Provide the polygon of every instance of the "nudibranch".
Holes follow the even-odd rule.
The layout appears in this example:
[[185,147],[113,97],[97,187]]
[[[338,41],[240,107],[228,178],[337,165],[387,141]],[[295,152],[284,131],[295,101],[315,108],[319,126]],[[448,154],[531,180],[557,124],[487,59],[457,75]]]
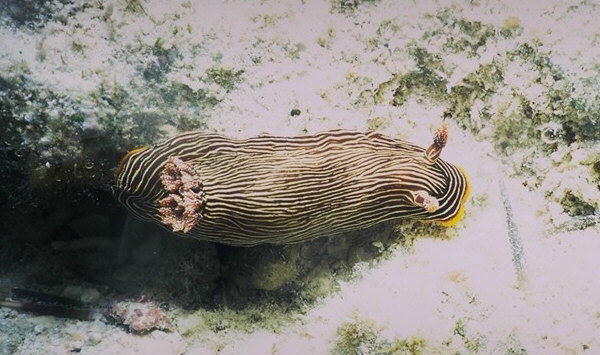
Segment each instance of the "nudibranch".
[[264,135],[242,140],[228,138],[215,134],[196,132],[183,133],[155,146],[131,151],[121,161],[116,173],[115,197],[139,218],[153,221],[178,234],[236,246],[251,246],[264,243],[287,244],[302,242],[321,236],[337,234],[352,230],[366,228],[384,221],[400,218],[438,221],[448,227],[462,219],[470,188],[467,175],[462,169],[439,158],[447,139],[447,128],[443,125],[436,133],[433,143],[426,149],[401,140],[389,138],[379,133],[338,130],[305,136],[285,137]]

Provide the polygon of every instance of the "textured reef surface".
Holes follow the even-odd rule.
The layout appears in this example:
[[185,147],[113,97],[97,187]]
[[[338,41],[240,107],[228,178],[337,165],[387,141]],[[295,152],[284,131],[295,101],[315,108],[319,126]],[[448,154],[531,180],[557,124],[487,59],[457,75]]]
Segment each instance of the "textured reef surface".
[[[0,155],[0,300],[8,299],[15,287],[71,298],[92,308],[90,319],[80,320],[0,308],[0,353],[99,354],[157,353],[166,354],[354,354],[592,354],[600,351],[600,282],[597,278],[600,222],[600,5],[590,2],[458,1],[454,2],[371,0],[288,1],[116,0],[7,0],[0,7]],[[441,120],[448,122],[450,136],[441,158],[464,167],[474,185],[464,221],[454,227],[401,221],[298,245],[237,248],[181,238],[133,218],[112,197],[109,190],[118,161],[128,150],[150,145],[181,132],[197,129],[243,139],[263,133],[292,136],[339,128],[377,131],[427,147]]]

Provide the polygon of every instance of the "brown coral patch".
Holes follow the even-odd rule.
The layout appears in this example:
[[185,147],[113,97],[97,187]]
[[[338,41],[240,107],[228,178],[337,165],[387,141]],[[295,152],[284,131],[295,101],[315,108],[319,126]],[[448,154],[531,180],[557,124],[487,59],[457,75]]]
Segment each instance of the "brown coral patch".
[[202,189],[202,183],[193,168],[177,157],[171,156],[168,159],[161,175],[161,181],[165,190],[169,193],[167,196],[159,201],[160,206],[159,211],[162,223],[171,227],[174,232],[181,232],[186,233],[199,223],[202,216],[202,211],[206,203],[206,196]]

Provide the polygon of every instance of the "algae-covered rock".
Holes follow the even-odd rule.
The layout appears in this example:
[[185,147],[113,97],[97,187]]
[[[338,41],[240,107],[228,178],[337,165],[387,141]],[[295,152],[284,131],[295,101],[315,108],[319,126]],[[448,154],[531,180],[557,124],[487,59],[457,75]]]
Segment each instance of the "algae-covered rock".
[[0,309],[0,310],[0,353],[5,354],[13,354],[18,348],[21,343],[25,338],[27,333],[34,332],[35,325],[30,322],[25,321],[25,315],[18,315],[15,311],[4,308]]
[[[444,107],[444,117],[455,121],[479,140],[491,142],[500,156],[525,182],[532,190],[539,189],[542,194],[554,195],[550,186],[565,183],[565,179],[558,183],[542,166],[551,154],[577,145],[574,150],[586,144],[588,150],[600,137],[600,107],[598,103],[598,74],[591,79],[580,79],[570,74],[567,69],[555,63],[548,45],[536,38],[529,38],[523,34],[520,19],[508,16],[501,26],[475,21],[447,8],[427,17],[434,29],[423,33],[420,41],[409,41],[402,49],[414,63],[409,69],[394,73],[386,80],[380,81],[375,90],[362,92],[361,102],[368,104],[365,96],[372,95],[374,103],[398,106],[407,105],[409,99],[426,100]],[[576,190],[578,194],[587,196],[581,201],[589,201],[595,193],[589,194],[590,174],[583,171],[578,180],[579,187],[563,186],[560,191],[568,188]],[[579,209],[565,208],[569,215],[593,214],[593,204],[585,207],[569,198],[559,200],[552,196],[548,203],[579,204]],[[570,162],[564,162],[554,170],[569,170]],[[383,35],[378,31],[370,41],[381,42]],[[559,219],[549,213],[547,219],[558,223]]]
[[267,264],[256,270],[253,277],[253,286],[258,289],[265,290],[273,290],[278,289],[284,285],[297,277],[298,273],[294,260],[286,261],[281,260],[275,263]]
[[473,336],[467,333],[465,328],[465,324],[463,320],[459,319],[455,324],[455,326],[453,330],[453,334],[461,338],[464,348],[471,354],[478,354],[482,349],[484,344],[483,339],[478,336]]
[[367,120],[367,129],[370,130],[374,131],[385,127],[390,124],[389,123],[387,119],[386,121],[386,118],[380,117],[374,117]]
[[333,5],[333,8],[343,13],[350,13],[353,11],[355,11],[358,7],[364,3],[370,3],[378,1],[379,0],[334,0],[332,1]]
[[337,339],[335,347],[332,351],[333,354],[354,354],[358,355],[363,354],[383,354],[387,345],[385,341],[378,336],[379,329],[376,328],[374,322],[362,321],[358,320],[354,322],[348,322],[343,324],[337,328]]
[[424,39],[442,36],[449,39],[443,45],[444,49],[452,53],[465,53],[469,58],[477,55],[480,48],[486,46],[487,42],[497,36],[497,29],[492,25],[483,23],[480,21],[474,21],[463,18],[458,18],[452,15],[451,9],[444,9],[431,17],[435,21],[439,21],[440,25],[435,30],[424,33]]
[[[66,199],[71,200],[77,215],[84,209],[82,205],[103,198],[112,183],[113,173],[121,156],[130,149],[156,143],[170,133],[206,127],[205,116],[243,80],[243,70],[224,64],[216,57],[196,66],[189,66],[189,58],[196,58],[197,46],[182,39],[185,34],[175,31],[151,31],[141,28],[126,28],[129,22],[145,22],[150,15],[142,2],[84,4],[59,1],[47,2],[30,1],[20,5],[12,1],[0,14],[8,19],[2,30],[3,42],[11,48],[4,52],[0,64],[0,138],[2,142],[0,178],[7,183],[0,186],[0,196],[6,203],[2,220],[14,219],[16,214],[25,213],[35,220],[35,212],[24,208],[16,211],[21,204],[36,204],[42,212],[52,209],[51,201]],[[20,23],[20,11],[29,8],[28,21],[36,22],[31,31],[18,29],[10,36],[11,26]],[[23,225],[11,223],[4,226],[11,232]],[[69,38],[63,36],[64,30],[70,33]]]
[[597,203],[592,204],[592,203],[587,202],[570,191],[567,191],[564,195],[560,202],[563,207],[564,211],[569,215],[573,217],[578,216],[585,216],[590,215],[595,213],[597,209]]
[[334,348],[329,352],[333,355],[417,355],[424,354],[426,343],[425,339],[416,337],[406,338],[408,339],[396,338],[390,340],[384,337],[380,333],[382,328],[378,326],[372,321],[355,318],[354,320],[344,323],[337,328],[337,336]]

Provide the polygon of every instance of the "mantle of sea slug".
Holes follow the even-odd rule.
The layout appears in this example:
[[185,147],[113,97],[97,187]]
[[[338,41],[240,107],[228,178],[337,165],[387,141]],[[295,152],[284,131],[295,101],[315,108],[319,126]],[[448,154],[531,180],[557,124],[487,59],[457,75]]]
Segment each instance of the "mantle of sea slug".
[[231,139],[214,134],[195,132],[184,133],[152,148],[134,152],[126,156],[117,175],[117,198],[141,217],[152,220],[173,231],[200,239],[235,245],[246,246],[264,243],[285,244],[301,242],[325,235],[330,235],[368,227],[381,222],[398,218],[409,218],[456,223],[462,216],[469,188],[466,175],[461,169],[438,158],[446,141],[446,130],[443,126],[428,149],[373,132],[331,131],[310,136],[290,137],[263,136],[242,140]]

